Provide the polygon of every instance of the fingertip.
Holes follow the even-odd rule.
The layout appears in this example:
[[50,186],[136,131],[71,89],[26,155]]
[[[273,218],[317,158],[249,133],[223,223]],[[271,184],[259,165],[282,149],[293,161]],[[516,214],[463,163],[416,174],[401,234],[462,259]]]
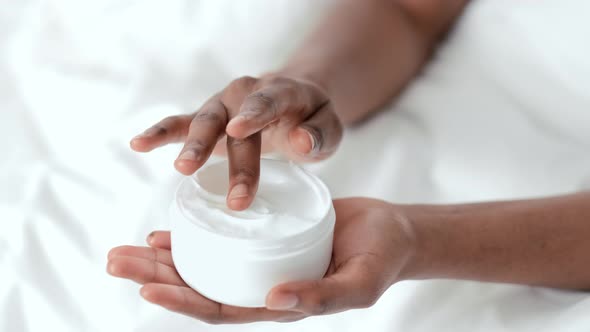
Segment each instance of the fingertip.
[[129,145],[132,150],[140,152],[139,151],[140,146],[141,148],[140,139],[136,137],[135,137],[129,141]]
[[151,231],[153,232],[150,232],[146,238],[146,243],[151,246],[152,246],[153,242],[154,234],[155,236],[155,231]]
[[247,118],[238,115],[229,121],[227,125],[225,130],[227,135],[232,137],[241,139],[246,137],[252,134],[248,131],[247,124]]
[[315,147],[315,140],[310,132],[300,127],[298,127],[289,132],[289,141],[294,151],[300,155],[305,156],[311,154]]
[[267,296],[265,300],[265,305],[267,309],[280,311],[287,310],[292,310],[296,308],[300,301],[298,296],[294,293],[275,291],[271,290]]
[[181,310],[186,300],[185,295],[183,295],[183,291],[184,287],[180,287],[167,284],[150,283],[146,283],[139,290],[140,295],[147,301],[153,304],[159,305],[169,310],[176,311]]
[[151,293],[152,295],[150,284],[145,284],[141,286],[139,292],[140,290],[140,295],[145,298],[150,297]]
[[149,236],[148,237],[147,241],[149,246],[155,248],[165,249],[169,250],[171,247],[171,241],[170,232],[168,231],[153,231],[151,235]]
[[112,276],[118,277],[120,276],[122,271],[121,272],[120,266],[121,265],[117,264],[117,260],[109,260],[107,264],[107,273],[111,275]]
[[241,211],[245,210],[249,207],[251,203],[251,199],[248,197],[243,197],[245,198],[240,198],[228,199],[227,204],[230,209],[236,211]]
[[108,253],[107,254],[107,260],[109,260],[113,258],[115,256],[118,249],[118,247],[117,247],[110,249]]
[[196,172],[201,165],[199,161],[183,159],[179,159],[175,160],[174,165],[177,171],[186,176],[189,176]]
[[231,189],[228,195],[227,200],[227,204],[230,209],[237,211],[239,211],[247,209],[251,203],[253,199],[250,192],[248,185],[244,183],[238,183]]
[[118,246],[111,249],[110,249],[107,255],[107,259],[110,260],[120,255],[120,251],[124,250],[124,249],[129,246]]
[[154,303],[154,293],[152,288],[150,284],[146,284],[142,286],[141,286],[139,290],[140,296],[141,296],[146,300],[149,302]]
[[130,142],[129,143],[131,149],[137,152],[148,152],[152,150],[150,145],[146,142],[146,137],[137,136],[137,137],[132,138]]

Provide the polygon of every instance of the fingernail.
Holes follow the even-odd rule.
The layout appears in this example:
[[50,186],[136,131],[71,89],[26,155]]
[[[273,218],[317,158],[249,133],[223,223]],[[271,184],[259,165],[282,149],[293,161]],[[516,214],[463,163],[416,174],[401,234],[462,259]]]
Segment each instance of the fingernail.
[[184,152],[178,157],[178,160],[196,160],[197,158],[196,153],[193,151],[195,150],[188,150]]
[[296,307],[299,301],[298,297],[294,294],[286,293],[282,293],[272,297],[272,300],[267,303],[267,309],[272,310],[288,310],[292,309]]
[[152,230],[152,233],[151,231],[147,237],[146,242],[149,244],[151,244],[151,242],[154,236],[154,232]]
[[311,152],[315,151],[316,145],[315,139],[314,137],[309,131],[305,130],[307,134],[309,137],[311,143],[311,147],[310,152]]
[[234,186],[229,195],[229,199],[230,201],[236,199],[246,197],[248,196],[248,186],[245,184],[241,183]]

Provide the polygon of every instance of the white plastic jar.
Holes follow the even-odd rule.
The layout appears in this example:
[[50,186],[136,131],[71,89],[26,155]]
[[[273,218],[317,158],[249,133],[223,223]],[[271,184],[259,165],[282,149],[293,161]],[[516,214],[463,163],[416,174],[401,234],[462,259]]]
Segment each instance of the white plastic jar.
[[172,254],[176,269],[185,282],[199,293],[215,301],[230,305],[248,307],[264,307],[266,295],[272,287],[284,282],[322,278],[327,270],[331,257],[335,215],[328,189],[318,178],[290,162],[262,159],[258,192],[251,206],[245,211],[233,211],[226,207],[228,180],[228,166],[226,161],[206,165],[194,175],[185,179],[178,188],[170,210]]

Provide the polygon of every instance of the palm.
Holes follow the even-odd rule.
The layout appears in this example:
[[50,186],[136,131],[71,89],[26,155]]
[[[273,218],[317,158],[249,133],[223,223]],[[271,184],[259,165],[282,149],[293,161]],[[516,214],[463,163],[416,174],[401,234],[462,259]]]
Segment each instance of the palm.
[[166,231],[153,232],[149,241],[150,247],[124,246],[116,247],[109,252],[108,272],[112,275],[132,280],[143,285],[140,293],[147,300],[170,310],[185,314],[210,323],[235,323],[265,320],[279,320],[290,317],[297,318],[291,313],[287,313],[272,311],[262,308],[245,308],[230,306],[218,303],[208,299],[192,289],[183,281],[175,268],[170,249],[170,233]]
[[[333,253],[333,263],[338,271],[345,265],[368,267],[373,267],[375,262],[382,269],[386,269],[391,278],[395,279],[401,268],[408,245],[404,225],[405,222],[401,216],[397,216],[395,212],[388,203],[372,199],[358,198],[335,200],[334,205],[337,212],[337,222],[335,230]],[[373,272],[385,272],[383,271],[369,271]],[[386,261],[388,266],[383,266]],[[354,260],[355,264],[351,264]]]
[[[286,321],[297,320],[312,314],[330,313],[358,307],[371,305],[388,286],[394,282],[404,262],[408,246],[403,228],[403,221],[394,218],[395,214],[390,205],[376,200],[355,198],[334,201],[337,218],[332,259],[327,273],[322,281],[299,281],[278,286],[270,293],[302,289],[311,293],[309,302],[312,309],[306,312],[269,310],[265,308],[243,308],[221,304],[208,299],[192,289],[183,281],[177,272],[172,259],[170,248],[170,233],[165,231],[153,232],[148,241],[150,247],[123,246],[112,249],[109,255],[108,271],[113,275],[129,279],[142,284],[141,295],[147,300],[171,310],[212,323],[239,323],[265,320]],[[355,283],[337,302],[324,301],[318,297],[323,293],[335,292],[344,293],[335,286],[347,283]],[[313,293],[314,287],[323,286],[322,292]]]

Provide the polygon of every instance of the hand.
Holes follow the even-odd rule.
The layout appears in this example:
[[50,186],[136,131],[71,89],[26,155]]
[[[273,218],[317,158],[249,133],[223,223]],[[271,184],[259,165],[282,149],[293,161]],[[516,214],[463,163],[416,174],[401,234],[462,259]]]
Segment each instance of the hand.
[[332,260],[324,278],[320,280],[291,282],[274,287],[266,297],[266,308],[244,308],[225,305],[209,300],[187,286],[177,273],[171,257],[169,232],[160,231],[154,232],[146,239],[150,247],[121,246],[109,251],[107,270],[111,275],[133,280],[143,285],[139,293],[147,300],[170,310],[191,316],[209,323],[241,323],[270,320],[275,321],[294,321],[313,315],[329,314],[350,309],[371,306],[389,286],[401,278],[407,262],[412,255],[414,246],[414,236],[409,220],[394,206],[383,201],[361,198],[334,200],[336,219]]
[[192,174],[204,164],[216,147],[226,137],[226,146],[230,168],[227,203],[229,208],[236,210],[246,209],[251,203],[257,190],[260,164],[261,143],[264,142],[266,150],[276,149],[290,159],[308,161],[320,160],[332,154],[338,146],[342,136],[342,126],[326,93],[318,86],[311,82],[278,76],[267,76],[262,78],[243,77],[233,81],[223,90],[211,98],[197,112],[187,115],[179,115],[166,118],[131,140],[131,147],[137,152],[147,152],[169,143],[184,141],[184,146],[175,162],[176,169],[186,175]]

